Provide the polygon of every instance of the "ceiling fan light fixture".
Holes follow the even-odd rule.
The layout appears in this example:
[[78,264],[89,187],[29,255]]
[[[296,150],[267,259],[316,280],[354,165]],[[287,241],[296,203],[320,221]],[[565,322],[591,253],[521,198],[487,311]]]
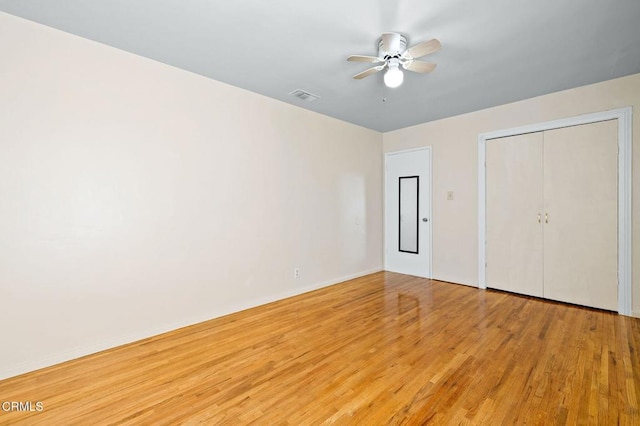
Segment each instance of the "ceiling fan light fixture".
[[396,88],[400,86],[403,82],[403,76],[404,78],[403,72],[399,69],[398,64],[390,64],[388,69],[384,75],[384,82],[387,87],[392,88]]
[[407,40],[404,35],[397,33],[383,33],[381,37],[378,41],[378,56],[352,55],[347,58],[347,61],[354,62],[369,62],[375,64],[381,64],[369,68],[354,75],[353,78],[359,80],[379,72],[387,68],[384,75],[384,82],[387,87],[392,88],[397,88],[403,83],[404,75],[400,66],[406,70],[416,73],[430,73],[436,68],[436,64],[415,59],[437,52],[441,48],[441,44],[437,39],[433,39],[419,43],[407,49]]

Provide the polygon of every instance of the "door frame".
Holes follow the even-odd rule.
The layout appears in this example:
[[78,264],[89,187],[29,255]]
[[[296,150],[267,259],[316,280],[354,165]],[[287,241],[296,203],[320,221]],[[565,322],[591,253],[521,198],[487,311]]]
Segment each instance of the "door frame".
[[389,157],[393,155],[422,151],[426,151],[429,153],[428,170],[427,177],[428,175],[428,208],[426,213],[429,220],[427,223],[428,229],[428,236],[427,240],[429,261],[429,265],[426,278],[432,279],[433,259],[432,242],[433,218],[432,213],[433,209],[432,202],[433,197],[432,192],[432,179],[433,173],[432,166],[433,162],[432,155],[432,146],[423,147],[389,152],[384,153],[384,179],[383,183],[384,193],[383,197],[384,207],[384,234],[383,238],[384,250],[384,266],[386,271],[388,264],[387,245],[388,231],[388,197],[386,188],[387,184],[387,166]]
[[486,290],[486,157],[486,144],[492,139],[555,129],[616,119],[618,120],[618,313],[623,315],[632,316],[632,206],[631,202],[632,190],[632,107],[623,108],[599,112],[513,128],[478,134],[478,255],[478,287]]

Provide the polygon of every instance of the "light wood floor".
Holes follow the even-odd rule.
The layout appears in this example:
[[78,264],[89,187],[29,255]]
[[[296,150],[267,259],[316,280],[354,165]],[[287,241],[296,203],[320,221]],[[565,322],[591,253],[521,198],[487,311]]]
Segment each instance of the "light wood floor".
[[405,424],[615,424],[640,425],[640,320],[594,310],[390,273],[379,273],[179,330],[43,370],[0,382],[0,401],[43,401],[44,412],[0,412],[0,423],[61,425],[82,424],[289,424],[296,425],[330,423],[366,425]]

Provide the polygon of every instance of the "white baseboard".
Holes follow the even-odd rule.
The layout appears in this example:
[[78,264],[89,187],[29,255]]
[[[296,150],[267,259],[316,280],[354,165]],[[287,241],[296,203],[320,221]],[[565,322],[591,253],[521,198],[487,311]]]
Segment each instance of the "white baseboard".
[[98,344],[86,345],[81,345],[45,357],[37,360],[28,360],[12,366],[0,366],[0,380],[30,372],[103,351],[151,337],[174,330],[206,321],[226,315],[305,293],[377,272],[382,271],[382,267],[379,267],[307,286],[264,297],[252,299],[242,303],[238,303],[203,315],[187,318],[182,321],[174,322],[142,331],[123,335],[116,338],[102,341]]
[[442,277],[433,277],[432,280],[439,281],[447,283],[452,283],[452,284],[469,286],[471,287],[478,288],[477,282],[476,284],[461,282],[458,280],[454,280]]

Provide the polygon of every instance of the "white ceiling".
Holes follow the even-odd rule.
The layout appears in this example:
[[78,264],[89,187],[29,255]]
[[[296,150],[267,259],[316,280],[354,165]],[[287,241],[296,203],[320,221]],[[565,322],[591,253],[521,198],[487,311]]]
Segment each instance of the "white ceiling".
[[[640,0],[350,0],[303,1],[297,0],[0,0],[0,10],[271,97],[356,124],[383,132],[561,90],[640,72]],[[435,37],[442,42],[443,50],[425,58],[439,65],[433,73],[422,75],[406,72],[404,85],[396,89],[384,88],[381,73],[358,81],[350,77],[371,64],[345,62],[350,54],[377,55],[376,40],[383,31],[406,34],[409,46]],[[288,95],[293,89],[301,89],[320,96],[319,100],[309,104]]]

